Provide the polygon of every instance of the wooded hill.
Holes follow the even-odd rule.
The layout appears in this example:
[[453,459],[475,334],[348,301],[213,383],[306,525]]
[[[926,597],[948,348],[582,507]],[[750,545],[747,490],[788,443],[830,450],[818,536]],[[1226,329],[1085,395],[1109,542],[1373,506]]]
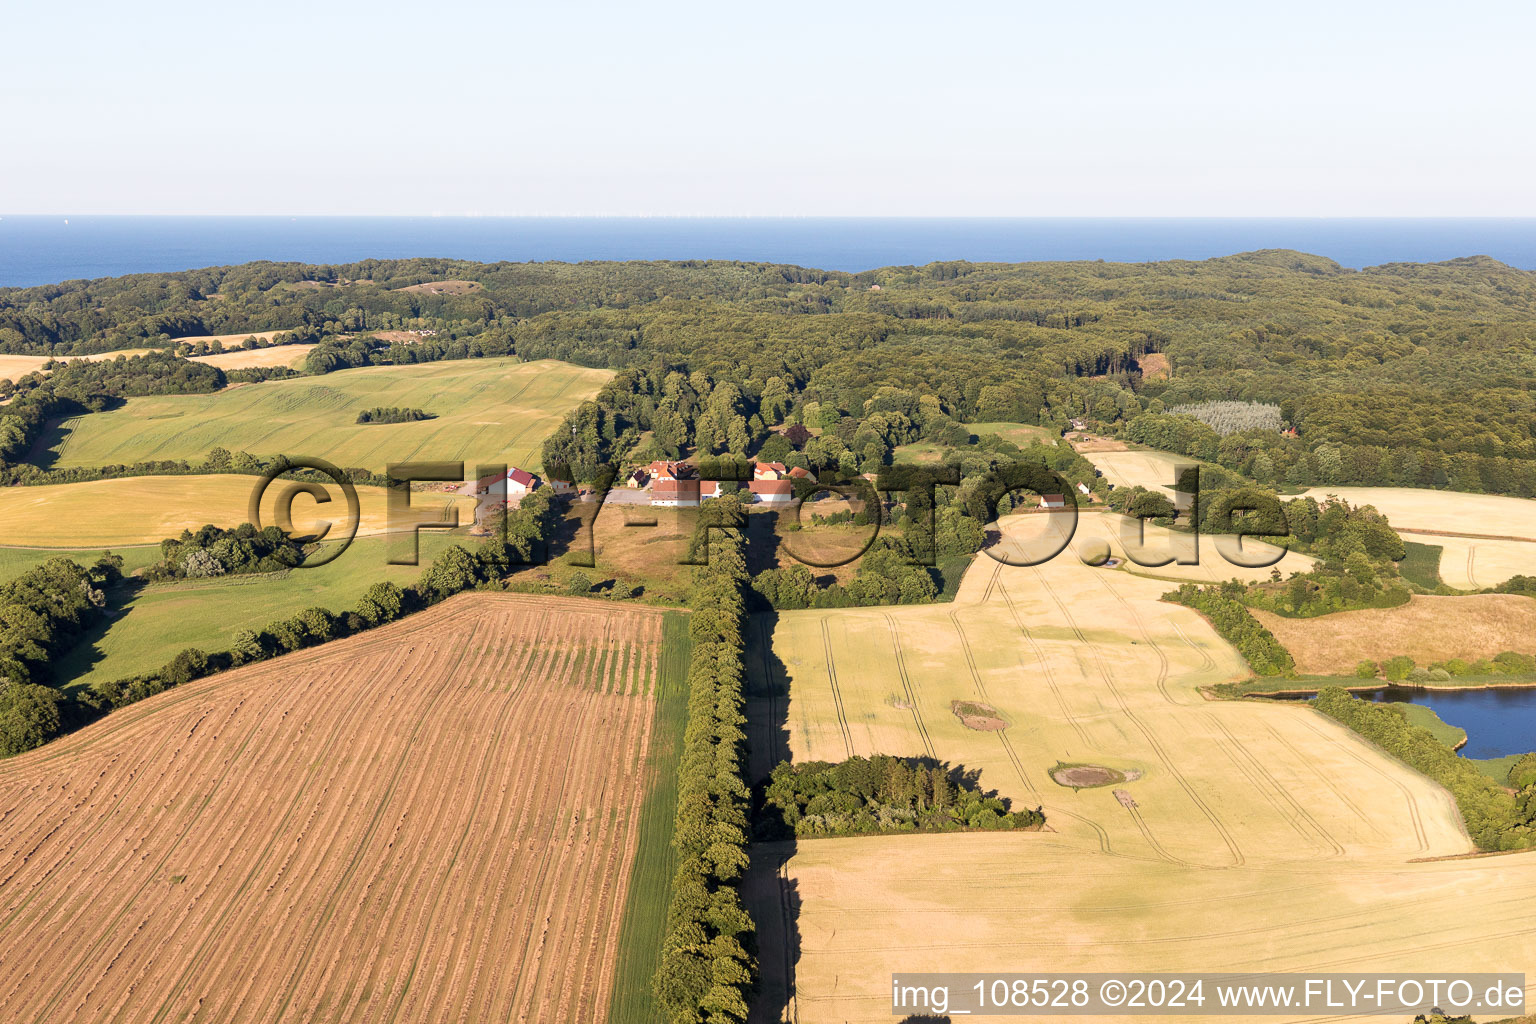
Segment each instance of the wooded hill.
[[[815,402],[857,415],[883,385],[933,396],[956,422],[1009,421],[1060,426],[1073,417],[1160,447],[1213,460],[1265,483],[1415,485],[1536,495],[1536,276],[1479,256],[1432,265],[1390,265],[1354,272],[1320,257],[1270,250],[1199,262],[982,264],[950,262],[849,274],[745,262],[480,264],[442,260],[367,261],[341,266],[261,263],[0,291],[0,352],[63,355],[167,344],[175,336],[295,329],[321,342],[310,369],[503,353],[643,371],[659,382],[672,370],[732,382],[751,405],[771,378],[780,378],[793,404]],[[1274,403],[1296,438],[1263,426],[1226,434],[1168,409],[1216,400]],[[373,340],[375,331],[432,330],[417,343]],[[472,281],[479,287],[406,290],[433,281]]]

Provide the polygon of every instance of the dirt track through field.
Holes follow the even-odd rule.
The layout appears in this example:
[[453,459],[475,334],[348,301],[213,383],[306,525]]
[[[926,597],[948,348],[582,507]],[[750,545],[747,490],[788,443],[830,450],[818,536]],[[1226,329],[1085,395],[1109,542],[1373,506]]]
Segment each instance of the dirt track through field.
[[580,600],[468,594],[421,615],[350,640],[183,686],[117,713],[84,731],[0,766],[0,1020],[20,1022],[471,1021],[589,1022],[601,1017],[607,1002],[643,790],[662,614]]

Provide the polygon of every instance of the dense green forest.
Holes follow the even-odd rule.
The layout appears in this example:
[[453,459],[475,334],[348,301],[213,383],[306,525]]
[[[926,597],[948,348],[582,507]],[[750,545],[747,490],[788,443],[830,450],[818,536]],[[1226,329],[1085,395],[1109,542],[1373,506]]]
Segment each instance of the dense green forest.
[[[705,418],[724,448],[739,452],[738,412],[749,432],[765,401],[801,408],[809,426],[843,414],[858,417],[866,436],[843,441],[862,462],[873,439],[888,446],[911,427],[867,422],[864,405],[886,386],[921,395],[953,422],[1010,421],[1061,427],[1072,418],[1164,448],[1209,459],[1264,483],[1413,485],[1536,495],[1536,276],[1483,257],[1350,271],[1326,259],[1288,251],[1266,251],[1198,262],[985,264],[950,262],[849,274],[767,264],[719,261],[499,264],[423,259],[330,266],[267,263],[0,290],[0,352],[61,356],[165,345],[177,337],[279,330],[319,343],[307,359],[311,373],[353,366],[507,353],[643,371],[655,387],[636,396],[660,404],[671,371],[734,387],[736,412]],[[411,286],[439,280],[472,281],[477,287],[431,291]],[[399,330],[432,331],[409,344],[375,335]],[[656,427],[665,446],[678,425],[666,417]],[[1254,414],[1211,402],[1261,402]]]

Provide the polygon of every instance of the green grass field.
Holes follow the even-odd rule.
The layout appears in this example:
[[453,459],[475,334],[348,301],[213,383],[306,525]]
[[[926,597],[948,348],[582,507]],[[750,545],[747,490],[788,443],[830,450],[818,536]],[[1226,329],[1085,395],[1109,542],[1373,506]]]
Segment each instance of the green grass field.
[[665,1024],[656,1007],[650,983],[659,959],[676,859],[671,841],[677,802],[677,762],[686,725],[688,699],[687,680],[691,647],[688,616],[680,611],[665,614],[652,748],[645,765],[650,787],[641,809],[638,845],[630,877],[628,895],[621,928],[613,991],[607,1020],[629,1024]]
[[358,538],[350,549],[325,566],[288,572],[148,586],[131,596],[119,615],[90,633],[54,666],[54,683],[73,689],[159,669],[184,648],[197,647],[209,652],[227,649],[237,629],[255,629],[309,607],[322,606],[335,613],[351,609],[371,584],[388,579],[402,586],[414,581],[444,547],[467,539],[460,533],[425,531],[421,536],[419,566],[392,566],[385,560],[394,538]]
[[1444,548],[1442,546],[1408,541],[1404,541],[1405,557],[1398,565],[1399,573],[1410,582],[1431,591],[1442,584],[1439,568]]
[[[1022,447],[1035,443],[1049,443],[1059,436],[1047,428],[1031,425],[1003,422],[982,422],[963,425],[976,436],[997,435]],[[947,449],[942,445],[926,441],[920,441],[911,444],[898,446],[893,453],[893,461],[900,463],[939,462]]]
[[[109,549],[98,547],[78,548],[0,547],[0,583],[12,579],[33,567],[53,557],[64,557],[87,566],[99,559]],[[122,572],[126,575],[160,560],[161,552],[158,545],[136,545],[110,548],[112,553],[123,557],[124,561]]]
[[1507,786],[1509,774],[1515,764],[1525,755],[1513,754],[1501,758],[1483,759],[1467,759],[1476,767],[1479,772],[1499,784]]
[[1449,747],[1456,748],[1466,741],[1468,733],[1462,728],[1444,722],[1433,709],[1427,706],[1410,703],[1393,703],[1388,705],[1401,709],[1410,724],[1419,727],[1428,729],[1438,740]]
[[[592,397],[612,373],[553,361],[522,362],[505,358],[449,361],[407,366],[372,367],[231,388],[214,394],[134,398],[119,409],[70,419],[44,440],[59,467],[93,466],[176,459],[200,462],[214,446],[265,457],[283,454],[323,458],[342,467],[361,467],[382,473],[388,464],[415,461],[503,462],[536,469],[540,445],[569,409]],[[437,417],[431,420],[390,425],[356,424],[357,413],[379,405],[423,408]]]

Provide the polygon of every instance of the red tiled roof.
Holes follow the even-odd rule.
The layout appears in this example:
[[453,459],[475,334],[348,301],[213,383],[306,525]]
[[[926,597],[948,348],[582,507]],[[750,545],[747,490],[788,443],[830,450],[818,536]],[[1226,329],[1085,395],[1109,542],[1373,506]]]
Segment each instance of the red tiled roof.
[[659,480],[653,485],[652,492],[653,498],[698,498],[700,491],[700,482],[695,480]]
[[518,468],[512,468],[507,474],[508,479],[525,487],[531,486],[534,481],[533,475],[525,471]]
[[788,480],[754,480],[749,484],[750,492],[758,494],[793,494],[793,483]]

